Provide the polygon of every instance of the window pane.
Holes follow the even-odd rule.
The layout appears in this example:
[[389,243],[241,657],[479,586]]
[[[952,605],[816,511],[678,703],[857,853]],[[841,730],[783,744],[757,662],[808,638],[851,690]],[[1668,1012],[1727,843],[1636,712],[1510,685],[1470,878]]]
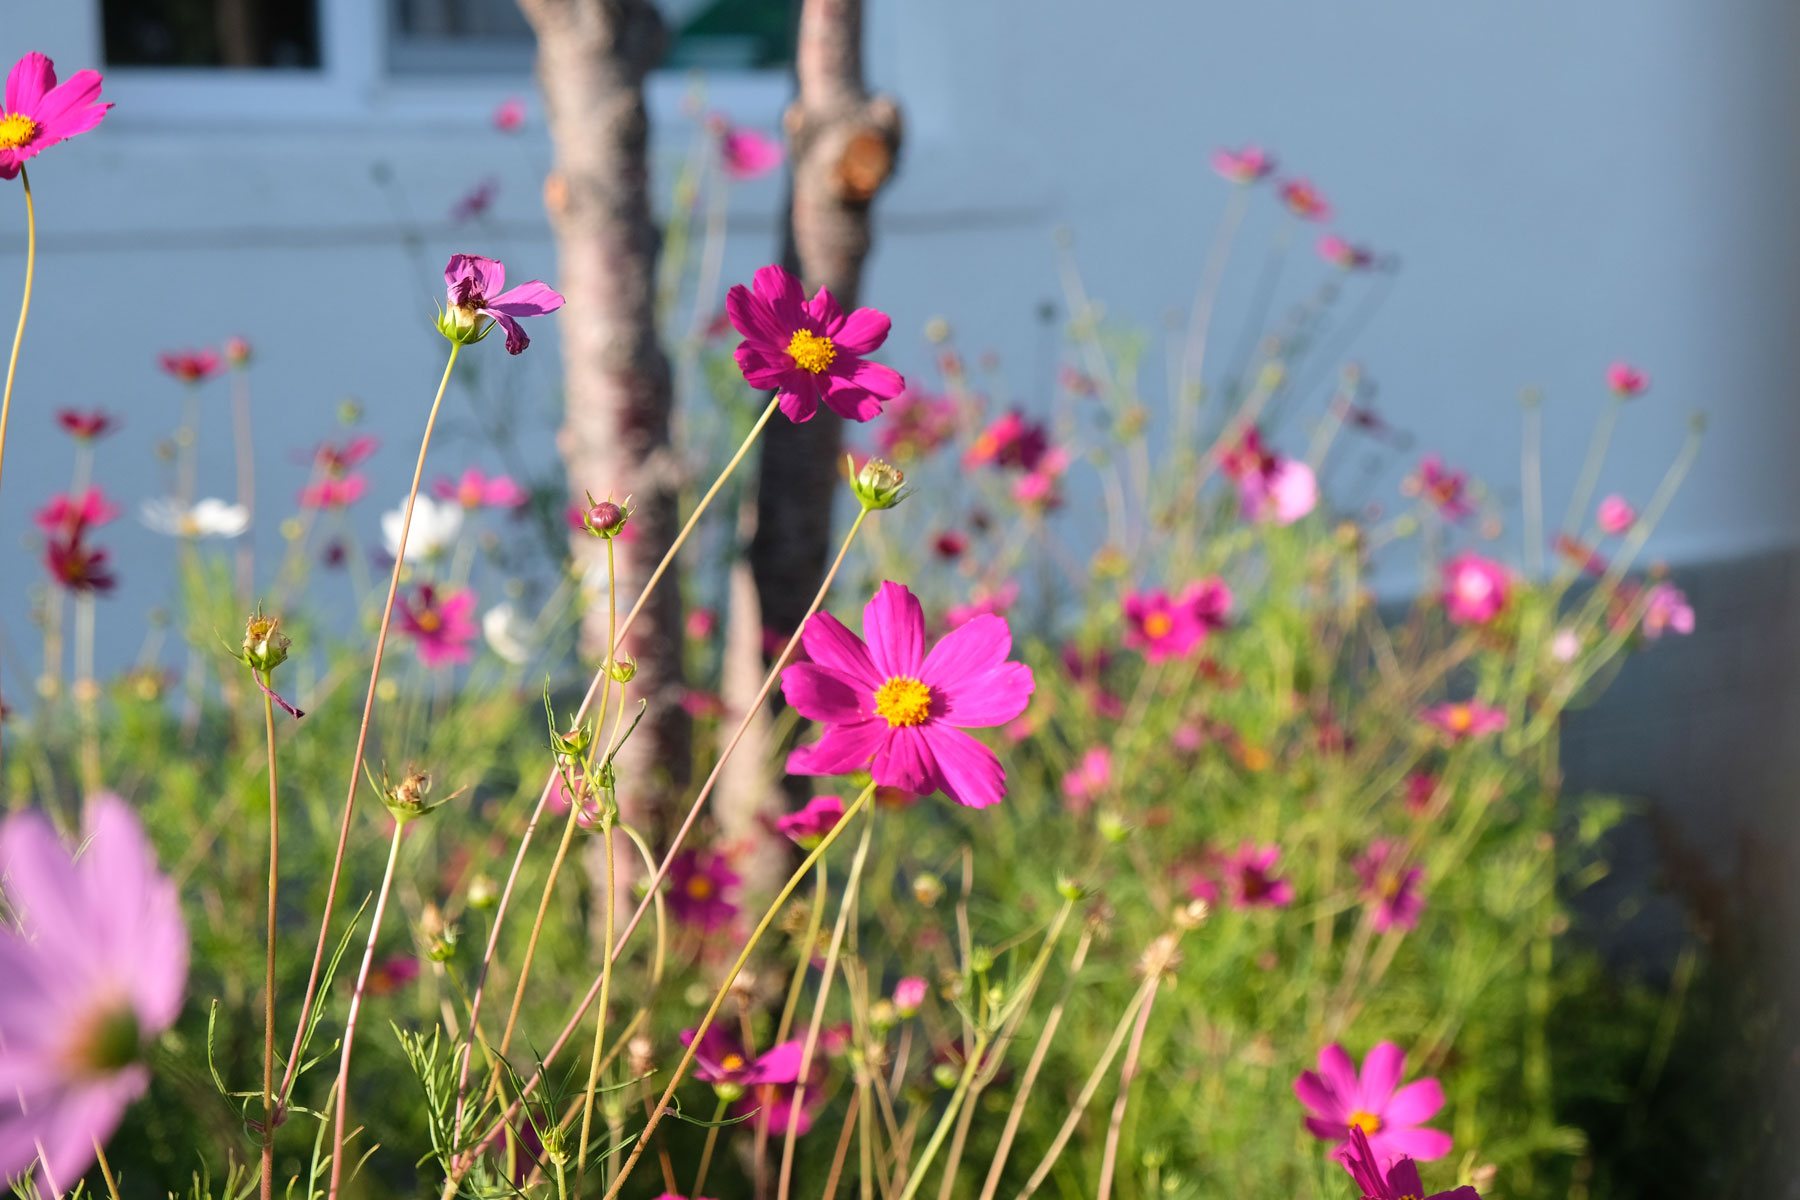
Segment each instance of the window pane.
[[275,68],[317,68],[319,64],[318,0],[146,0],[103,0],[102,15],[105,56],[108,66]]

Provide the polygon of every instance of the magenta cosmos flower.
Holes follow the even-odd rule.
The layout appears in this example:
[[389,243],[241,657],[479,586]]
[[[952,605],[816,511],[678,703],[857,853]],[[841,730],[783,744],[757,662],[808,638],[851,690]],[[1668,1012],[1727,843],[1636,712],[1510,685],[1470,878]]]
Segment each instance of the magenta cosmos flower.
[[410,598],[401,596],[396,603],[401,631],[413,638],[421,661],[428,667],[469,662],[470,647],[480,630],[472,616],[477,602],[474,593],[467,589],[443,594],[432,584],[420,584]]
[[1043,424],[1027,420],[1021,412],[1015,409],[1001,416],[980,432],[965,453],[963,461],[966,466],[991,465],[1030,473],[1036,470],[1050,449],[1048,431]]
[[1288,208],[1294,215],[1306,220],[1323,222],[1329,219],[1332,211],[1323,194],[1306,179],[1293,179],[1282,184],[1280,191],[1281,198]]
[[9,180],[17,177],[25,162],[43,150],[94,128],[113,105],[98,101],[102,86],[101,74],[86,68],[58,86],[52,59],[34,51],[23,56],[12,69],[5,84],[4,111],[0,113],[0,178]]
[[1078,814],[1086,812],[1096,798],[1102,795],[1111,784],[1112,762],[1109,749],[1102,746],[1087,750],[1075,767],[1063,776],[1061,784],[1065,805],[1069,810]]
[[1396,1161],[1380,1156],[1362,1128],[1351,1126],[1348,1142],[1339,1155],[1339,1160],[1351,1176],[1365,1200],[1481,1200],[1475,1187],[1465,1185],[1448,1191],[1426,1195],[1414,1158],[1402,1155]]
[[715,118],[714,122],[719,138],[720,165],[727,177],[735,181],[746,181],[766,175],[780,166],[783,160],[783,151],[780,142],[756,130],[733,126],[723,118]]
[[1229,182],[1244,185],[1256,183],[1274,171],[1276,165],[1275,158],[1257,145],[1246,145],[1236,150],[1221,148],[1214,151],[1211,160],[1214,171]]
[[1233,908],[1242,909],[1257,907],[1285,907],[1292,903],[1294,896],[1293,884],[1275,874],[1280,851],[1276,844],[1258,846],[1246,841],[1224,861],[1223,872],[1225,890]]
[[184,349],[158,354],[158,367],[174,379],[186,384],[198,384],[220,373],[224,368],[223,360],[217,351],[209,349]]
[[116,520],[120,514],[120,508],[107,498],[99,486],[91,486],[78,496],[64,493],[56,494],[32,516],[34,524],[46,535],[75,538],[88,531]]
[[518,319],[548,315],[563,307],[564,297],[544,283],[535,279],[506,291],[504,264],[478,255],[453,254],[445,269],[448,309],[440,318],[440,330],[453,341],[464,343],[480,340],[493,327],[485,322],[498,323],[505,332],[507,352],[517,355],[531,344]]
[[801,1039],[786,1040],[760,1055],[746,1048],[718,1026],[710,1026],[695,1045],[693,1029],[681,1030],[680,1037],[683,1046],[694,1046],[695,1078],[718,1087],[736,1089],[739,1095],[745,1089],[759,1084],[792,1083],[798,1079],[804,1045]]
[[1421,717],[1424,721],[1447,734],[1452,742],[1459,742],[1469,738],[1484,736],[1498,731],[1507,725],[1507,717],[1504,710],[1473,701],[1445,703],[1425,710]]
[[1629,530],[1636,520],[1636,511],[1623,497],[1613,494],[1606,497],[1600,502],[1597,512],[1597,523],[1602,533],[1611,536],[1617,536]]
[[306,485],[299,494],[298,503],[305,508],[343,509],[361,499],[367,492],[367,478],[359,473],[340,477],[330,476]]
[[709,932],[727,925],[738,912],[738,905],[725,894],[740,885],[741,879],[729,866],[724,856],[709,850],[684,849],[671,862],[668,877],[668,907],[675,919]]
[[840,822],[846,809],[840,796],[828,795],[815,796],[799,811],[782,815],[776,822],[777,830],[797,843],[801,848],[810,850],[818,846],[826,835]]
[[778,265],[758,269],[753,278],[753,290],[735,284],[728,293],[726,309],[731,324],[743,338],[734,354],[745,379],[752,387],[776,390],[782,412],[795,422],[811,420],[821,400],[836,413],[850,420],[867,421],[881,413],[883,403],[900,395],[906,387],[903,378],[892,369],[864,358],[883,344],[891,326],[887,314],[861,307],[846,317],[827,289],[821,288],[809,302],[798,279]]
[[77,410],[64,408],[56,412],[57,425],[72,437],[81,442],[94,442],[117,428],[117,419],[103,410],[97,409],[85,413]]
[[1472,553],[1465,552],[1445,564],[1443,600],[1447,615],[1453,623],[1481,625],[1494,620],[1506,606],[1509,589],[1509,576],[1505,566]]
[[457,481],[442,477],[433,484],[433,492],[439,499],[455,502],[465,509],[477,509],[485,507],[516,508],[523,506],[529,499],[529,493],[507,475],[488,476],[477,467],[469,467]]
[[0,824],[0,872],[9,906],[22,920],[22,932],[0,924],[0,1146],[0,1180],[31,1175],[44,1195],[65,1193],[94,1160],[94,1142],[108,1139],[128,1106],[149,1083],[142,1050],[172,1024],[181,1008],[188,963],[188,942],[175,888],[158,870],[155,858],[134,815],[117,797],[101,796],[89,802],[85,826],[86,850],[73,859],[42,816],[27,811]]
[[1128,593],[1124,599],[1123,609],[1127,624],[1124,642],[1127,647],[1140,650],[1148,661],[1159,662],[1169,658],[1186,656],[1199,646],[1210,632],[1223,627],[1232,601],[1231,591],[1220,579],[1213,579],[1189,584],[1177,598],[1172,598],[1162,589]]
[[918,976],[906,976],[897,982],[893,992],[892,1001],[898,1014],[904,1018],[909,1018],[917,1013],[928,995],[929,987],[927,980]]
[[494,109],[491,120],[495,129],[501,132],[508,133],[516,132],[525,124],[527,117],[527,106],[523,97],[513,96],[505,99]]
[[900,463],[927,456],[953,438],[957,428],[957,408],[955,400],[947,396],[936,396],[909,386],[886,407],[882,423],[876,428],[876,445],[882,457]]
[[1425,1161],[1441,1158],[1451,1150],[1451,1135],[1422,1126],[1442,1108],[1445,1099],[1437,1079],[1427,1077],[1399,1087],[1404,1070],[1405,1054],[1395,1043],[1381,1042],[1370,1050],[1359,1071],[1342,1046],[1334,1043],[1320,1051],[1317,1071],[1304,1071],[1295,1079],[1294,1092],[1309,1112],[1305,1125],[1317,1139],[1338,1143],[1333,1152],[1341,1156],[1349,1143],[1351,1127],[1363,1131],[1376,1158],[1383,1161],[1403,1155]]
[[1004,617],[977,616],[948,633],[926,652],[924,615],[916,597],[900,583],[884,582],[864,610],[864,641],[829,614],[817,613],[803,628],[802,643],[810,662],[789,665],[781,680],[786,701],[804,717],[825,724],[825,734],[800,757],[806,774],[843,774],[866,767],[876,783],[923,795],[940,790],[954,801],[979,809],[999,802],[1005,793],[1005,773],[994,753],[964,730],[1003,725],[1023,714],[1035,686],[1030,667],[1006,660],[1011,648],[1011,631]]
[[1316,244],[1317,252],[1323,260],[1345,271],[1365,270],[1374,264],[1374,255],[1367,247],[1352,243],[1337,234],[1328,234],[1321,237]]
[[1439,455],[1431,454],[1421,460],[1416,481],[1421,496],[1434,506],[1441,516],[1450,521],[1461,520],[1476,511],[1467,496],[1467,475],[1465,471],[1447,469]]
[[1422,890],[1424,875],[1422,868],[1399,865],[1401,845],[1379,838],[1370,844],[1353,865],[1361,884],[1362,897],[1372,905],[1372,925],[1375,932],[1385,932],[1391,928],[1410,930],[1416,927],[1425,905]]
[[1310,513],[1317,504],[1318,494],[1316,476],[1308,465],[1270,451],[1263,445],[1259,429],[1250,427],[1236,446],[1226,451],[1221,460],[1221,468],[1237,487],[1241,514],[1248,520],[1273,519],[1278,525],[1289,525]]
[[1664,582],[1651,587],[1642,621],[1642,632],[1647,639],[1655,640],[1669,632],[1681,635],[1691,634],[1695,627],[1695,615],[1683,592],[1672,584]]
[[1635,397],[1646,391],[1649,385],[1648,377],[1639,369],[1625,362],[1615,362],[1607,370],[1606,379],[1609,390],[1622,399]]

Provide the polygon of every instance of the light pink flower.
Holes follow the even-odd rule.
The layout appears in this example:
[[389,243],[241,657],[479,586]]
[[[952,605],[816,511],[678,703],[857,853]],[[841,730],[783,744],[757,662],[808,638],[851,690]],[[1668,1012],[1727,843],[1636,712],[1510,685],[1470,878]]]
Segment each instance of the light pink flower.
[[1414,929],[1425,906],[1422,890],[1424,871],[1416,866],[1396,867],[1394,860],[1399,859],[1402,847],[1397,843],[1378,838],[1355,860],[1354,867],[1360,881],[1363,900],[1372,904],[1372,927],[1378,934],[1393,928],[1408,930]]
[[68,1191],[94,1160],[94,1142],[108,1140],[126,1109],[148,1086],[142,1051],[174,1022],[181,1008],[188,967],[188,941],[175,888],[159,871],[151,849],[133,813],[115,796],[98,796],[87,804],[84,851],[75,859],[58,840],[47,820],[32,811],[13,815],[0,825],[0,870],[8,903],[23,921],[23,933],[0,923],[0,1144],[0,1180],[30,1174],[45,1196]]
[[904,1018],[909,1018],[917,1013],[928,994],[929,988],[928,982],[924,978],[916,976],[907,976],[899,980],[895,986],[892,1001],[898,1014]]
[[1291,883],[1274,874],[1281,848],[1274,844],[1258,846],[1246,840],[1223,864],[1225,891],[1233,908],[1242,909],[1257,907],[1285,907],[1292,903],[1295,893]]
[[1425,710],[1421,716],[1424,721],[1448,734],[1451,741],[1456,742],[1497,732],[1507,725],[1507,717],[1504,710],[1488,706],[1476,701],[1444,703]]
[[1445,564],[1443,571],[1444,586],[1443,600],[1449,620],[1458,624],[1487,624],[1500,614],[1507,602],[1509,591],[1509,575],[1503,565],[1466,551]]
[[505,269],[502,263],[485,257],[458,253],[451,255],[444,272],[449,310],[444,316],[461,328],[485,331],[482,320],[496,321],[505,332],[507,352],[516,356],[529,346],[529,339],[517,319],[552,314],[564,305],[564,297],[543,282],[535,280],[505,290]]
[[1374,262],[1373,254],[1367,247],[1354,244],[1335,234],[1325,234],[1316,243],[1317,252],[1323,260],[1346,271],[1368,269]]
[[1221,147],[1212,153],[1212,166],[1216,173],[1230,182],[1243,185],[1256,183],[1272,173],[1276,166],[1275,158],[1256,145],[1246,145],[1236,150]]
[[342,445],[328,441],[321,442],[308,456],[303,452],[295,456],[302,462],[309,457],[316,469],[323,473],[334,476],[342,476],[370,458],[378,449],[379,441],[371,435],[359,435],[349,438]]
[[1230,589],[1221,579],[1214,578],[1189,584],[1176,599],[1162,589],[1128,593],[1122,603],[1127,625],[1124,642],[1127,647],[1140,650],[1148,661],[1159,662],[1172,657],[1183,657],[1194,651],[1210,633],[1223,627],[1232,602]]
[[396,602],[399,630],[413,638],[421,661],[428,667],[469,662],[470,647],[479,634],[479,627],[473,616],[476,603],[475,593],[467,589],[444,594],[431,584],[420,584],[410,598],[400,597]]
[[1383,1160],[1402,1155],[1425,1161],[1437,1160],[1450,1152],[1452,1140],[1449,1134],[1423,1126],[1443,1107],[1444,1099],[1439,1081],[1428,1077],[1400,1087],[1406,1054],[1392,1042],[1381,1042],[1371,1049],[1359,1070],[1341,1045],[1331,1044],[1319,1052],[1318,1071],[1303,1071],[1295,1080],[1294,1091],[1309,1113],[1305,1126],[1319,1140],[1337,1143],[1335,1153],[1341,1155],[1349,1142],[1351,1127],[1363,1130],[1375,1155]]
[[27,161],[51,146],[97,127],[113,104],[99,101],[103,77],[92,69],[83,69],[59,86],[52,61],[39,52],[26,53],[11,69],[4,88],[4,110],[0,114],[0,179],[15,179]]
[[1629,530],[1634,523],[1637,515],[1635,509],[1621,496],[1615,494],[1606,496],[1600,503],[1597,512],[1597,522],[1601,532],[1610,536],[1618,536]]
[[951,397],[933,395],[909,386],[886,406],[882,423],[876,429],[876,444],[882,457],[898,463],[927,456],[954,437],[957,426],[957,405]]
[[1682,591],[1670,583],[1664,582],[1651,587],[1642,621],[1642,632],[1647,639],[1656,640],[1668,631],[1680,635],[1691,634],[1695,627],[1695,614]]
[[241,335],[233,335],[225,339],[222,348],[224,359],[230,367],[241,368],[249,364],[253,355],[253,348],[248,339]]
[[1063,776],[1061,784],[1066,808],[1076,813],[1084,813],[1099,796],[1110,786],[1112,761],[1109,749],[1103,746],[1091,748],[1084,753],[1077,765]]
[[492,123],[495,129],[501,132],[510,133],[518,131],[525,123],[527,116],[527,106],[523,97],[513,96],[502,101],[494,110],[492,116]]
[[1316,477],[1309,466],[1267,450],[1263,445],[1259,430],[1251,426],[1238,444],[1226,451],[1221,460],[1221,467],[1237,486],[1241,514],[1248,520],[1272,519],[1284,527],[1309,514],[1317,504],[1318,494]]
[[1476,510],[1467,497],[1467,475],[1465,471],[1446,469],[1440,456],[1432,454],[1421,459],[1417,481],[1420,493],[1445,519],[1454,521],[1464,519]]
[[963,461],[966,466],[991,465],[1027,472],[1035,471],[1049,451],[1048,430],[1040,423],[1028,421],[1021,412],[1015,409],[998,418],[978,435],[965,453]]
[[1011,491],[1014,500],[1024,508],[1041,511],[1059,507],[1062,501],[1061,477],[1069,465],[1068,453],[1059,447],[1051,447],[1040,459],[1035,468],[1015,479]]
[[720,163],[728,178],[738,181],[747,181],[767,174],[780,166],[784,157],[781,143],[757,130],[724,124],[719,136]]
[[302,507],[340,509],[345,508],[362,498],[367,491],[367,478],[359,473],[340,477],[328,476],[304,487],[299,496],[299,503]]
[[1607,370],[1606,381],[1609,388],[1619,398],[1631,398],[1642,394],[1649,387],[1649,379],[1643,372],[1631,365],[1622,361],[1613,363]]
[[783,268],[771,265],[756,271],[752,290],[735,284],[727,294],[727,314],[742,338],[734,354],[743,376],[752,387],[776,390],[782,411],[795,423],[811,420],[821,401],[847,420],[868,421],[882,412],[882,404],[902,394],[906,383],[895,370],[864,358],[882,345],[891,329],[889,316],[871,308],[859,308],[846,317],[828,289],[821,288],[809,302],[798,279]]
[[945,628],[955,629],[980,616],[1004,616],[1016,602],[1019,594],[1019,584],[1015,581],[1008,581],[995,588],[978,585],[972,592],[968,603],[950,607],[945,614]]
[[738,911],[738,905],[726,894],[740,885],[741,879],[730,867],[724,855],[708,850],[684,849],[671,861],[668,876],[668,909],[677,921],[711,932],[728,924]]
[[810,850],[818,846],[843,818],[845,807],[841,797],[827,794],[814,796],[800,811],[784,814],[776,820],[777,829],[804,849]]
[[1322,194],[1307,179],[1297,178],[1283,183],[1280,190],[1282,200],[1293,214],[1305,220],[1322,222],[1330,218],[1332,210]]
[[78,496],[61,493],[55,495],[33,515],[33,524],[47,535],[69,538],[76,538],[88,531],[116,520],[120,514],[120,508],[106,497],[102,489],[97,486],[91,486]]
[[1573,628],[1563,628],[1556,632],[1551,641],[1551,656],[1555,661],[1563,663],[1571,662],[1579,656],[1582,646],[1580,636]]
[[465,509],[476,509],[485,507],[516,508],[526,504],[530,494],[507,475],[488,476],[478,468],[470,467],[455,481],[442,477],[434,482],[433,492],[440,499],[455,502]]
[[997,616],[978,616],[948,633],[926,652],[924,615],[916,597],[902,585],[885,581],[864,610],[864,642],[829,614],[819,613],[807,622],[801,637],[810,662],[788,665],[781,678],[785,699],[803,716],[827,726],[821,739],[806,750],[806,774],[841,774],[867,768],[877,784],[923,794],[939,790],[958,802],[978,809],[1000,802],[1005,792],[1005,773],[994,753],[964,730],[1007,724],[1025,711],[1035,684],[1029,666],[1007,660],[1012,640],[1008,622]]

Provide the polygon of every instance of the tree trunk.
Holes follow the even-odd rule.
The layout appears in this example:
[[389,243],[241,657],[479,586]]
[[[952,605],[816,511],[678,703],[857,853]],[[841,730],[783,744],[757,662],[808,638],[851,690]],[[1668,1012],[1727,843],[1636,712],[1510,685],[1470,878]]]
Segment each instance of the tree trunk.
[[[799,275],[809,295],[825,286],[848,313],[858,302],[863,264],[871,246],[871,204],[891,173],[902,134],[897,104],[887,96],[869,97],[862,82],[862,0],[802,0],[796,56],[797,97],[783,116],[793,174],[785,265]],[[824,576],[833,548],[832,516],[838,494],[843,420],[823,405],[810,422],[772,421],[763,438],[756,513],[748,553],[756,604],[739,603],[750,589],[734,585],[728,653],[756,653],[765,629],[786,638],[797,626]],[[783,812],[791,801],[771,761],[781,748],[771,745],[771,722],[763,717],[729,766],[719,812],[722,828],[736,844],[757,838],[762,814]],[[763,673],[744,663],[727,663],[726,711],[742,713]],[[750,888],[782,873],[780,852],[755,855],[746,877]]]
[[[620,616],[627,610],[678,531],[679,462],[671,447],[672,375],[655,327],[655,283],[659,236],[649,200],[644,77],[660,58],[666,34],[651,0],[518,0],[538,38],[538,75],[545,95],[555,160],[544,195],[558,244],[566,419],[557,439],[574,495],[631,502],[630,538],[614,541]],[[691,723],[680,703],[683,689],[681,601],[678,580],[671,572],[633,625],[626,649],[638,661],[631,697],[648,701],[648,710],[618,761],[623,819],[653,837],[689,779]],[[583,532],[572,535],[573,552],[581,566],[597,568],[601,598],[584,613],[581,640],[584,655],[597,664],[606,652],[609,616],[604,597],[605,544]]]

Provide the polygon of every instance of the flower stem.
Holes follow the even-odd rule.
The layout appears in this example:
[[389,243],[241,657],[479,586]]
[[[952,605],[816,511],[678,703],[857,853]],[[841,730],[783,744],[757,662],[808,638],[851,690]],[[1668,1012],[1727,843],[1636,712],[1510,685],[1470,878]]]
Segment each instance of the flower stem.
[[[578,1144],[578,1169],[576,1181],[576,1196],[579,1200],[586,1167],[586,1151],[593,1113],[594,1099],[602,1064],[612,965],[611,954],[603,957],[601,990],[597,1004],[594,1042],[586,1091],[580,1140]],[[605,862],[604,934],[603,947],[610,947],[613,938],[616,910],[615,884],[616,874],[613,835],[610,818],[603,814],[600,828]],[[697,1181],[693,1193],[696,1197],[700,1194],[700,1185]],[[701,1170],[704,1175],[704,1158]]]
[[263,1068],[264,1116],[261,1134],[261,1200],[273,1200],[273,1155],[276,1106],[273,1073],[275,1037],[275,988],[277,897],[279,863],[279,825],[278,782],[274,724],[270,672],[262,672],[269,792],[269,868],[267,892],[266,965],[265,980],[265,1039]]
[[951,1098],[923,1152],[916,1168],[912,1172],[898,1200],[913,1200],[962,1106],[991,1039],[991,1030],[985,1026],[977,1031],[974,1044]]
[[96,1157],[101,1169],[111,1200],[120,1200],[116,1178],[107,1159],[100,1141],[97,1137],[94,1141]]
[[704,1143],[694,1182],[689,1195],[696,1198],[701,1197],[721,1126],[728,1109],[729,1101],[721,1096],[717,1102]]
[[[237,501],[253,524],[255,498],[254,447],[252,436],[249,385],[246,369],[240,365],[232,372],[231,389],[237,483]],[[248,606],[254,587],[254,532],[247,530],[238,542],[236,560],[236,580],[240,603]]]
[[[817,944],[828,891],[828,878],[825,859],[818,863],[813,899],[810,908],[807,928],[799,945],[799,956],[771,1045],[787,1042],[803,989],[809,964]],[[768,1121],[758,1121],[756,1125],[752,1163],[752,1178],[757,1181],[760,1191],[764,1175],[769,1128]]]
[[1139,1012],[1121,1071],[1118,1095],[1111,1116],[1107,1133],[1096,1200],[1109,1200],[1123,1119],[1127,1108],[1131,1088],[1136,1076],[1142,1044],[1161,979],[1160,972],[1151,975],[1149,992]]
[[27,222],[27,253],[23,295],[4,386],[4,392],[0,394],[0,467],[3,467],[6,435],[18,361],[32,294],[35,265],[36,237],[35,209],[27,170],[21,165],[20,176],[26,206]]
[[[428,416],[405,508],[386,600],[376,642],[367,692],[355,749],[336,849],[328,882],[319,935],[303,998],[292,1050],[284,1073],[281,1094],[285,1103],[297,1069],[329,937],[331,916],[342,871],[383,657],[405,555],[406,544],[429,444],[445,391],[462,345],[453,341],[446,366]],[[333,1194],[340,1164],[333,1158]],[[346,1033],[346,1063],[349,1037]]]
[[396,820],[384,874],[373,913],[369,935],[352,994],[344,1031],[336,1086],[339,1098],[335,1113],[328,1199],[334,1200],[340,1193],[348,1103],[348,1076],[358,1016],[396,867],[404,823]]

